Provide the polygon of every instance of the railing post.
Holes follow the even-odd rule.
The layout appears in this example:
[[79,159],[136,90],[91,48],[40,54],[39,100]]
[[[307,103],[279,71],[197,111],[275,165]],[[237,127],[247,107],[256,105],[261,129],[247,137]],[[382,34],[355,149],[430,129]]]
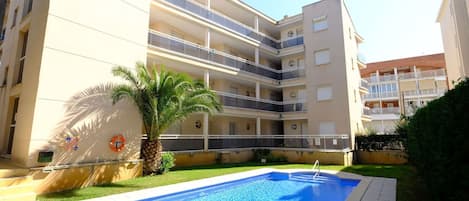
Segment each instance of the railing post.
[[257,138],[259,138],[261,134],[261,119],[262,118],[258,117],[256,119],[256,134]]

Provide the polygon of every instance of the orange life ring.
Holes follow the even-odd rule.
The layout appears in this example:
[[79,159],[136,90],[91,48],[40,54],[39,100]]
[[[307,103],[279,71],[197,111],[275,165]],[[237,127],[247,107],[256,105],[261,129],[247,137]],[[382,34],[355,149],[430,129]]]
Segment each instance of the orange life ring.
[[125,145],[125,141],[126,141],[123,135],[117,135],[112,137],[110,143],[109,141],[109,146],[112,151],[115,152],[119,152],[123,150]]

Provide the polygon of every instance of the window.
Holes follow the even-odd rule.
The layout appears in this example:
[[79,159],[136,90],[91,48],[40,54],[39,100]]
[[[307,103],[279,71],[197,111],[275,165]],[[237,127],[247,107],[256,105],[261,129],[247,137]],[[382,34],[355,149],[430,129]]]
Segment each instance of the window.
[[319,87],[317,90],[317,101],[329,100],[332,99],[332,87],[330,86],[327,86],[323,87]]
[[326,16],[324,16],[317,18],[313,19],[313,31],[317,32],[320,31],[328,29],[328,25]]
[[294,33],[291,29],[289,32],[288,30],[287,36],[290,38],[294,36]]
[[335,123],[333,122],[320,122],[319,129],[319,133],[322,134],[336,134],[335,125]]
[[24,68],[26,57],[26,52],[28,40],[28,32],[24,32],[26,33],[23,33],[22,44],[21,54],[19,60],[19,65],[17,77],[17,81],[16,83],[18,84],[22,82]]
[[11,28],[13,28],[16,24],[17,16],[18,12],[18,8],[17,7],[14,11],[12,21]]
[[6,86],[7,84],[7,79],[8,75],[9,67],[6,67],[5,69],[2,85],[0,86]]
[[315,52],[315,61],[316,65],[321,65],[330,63],[330,54],[329,50],[322,50]]

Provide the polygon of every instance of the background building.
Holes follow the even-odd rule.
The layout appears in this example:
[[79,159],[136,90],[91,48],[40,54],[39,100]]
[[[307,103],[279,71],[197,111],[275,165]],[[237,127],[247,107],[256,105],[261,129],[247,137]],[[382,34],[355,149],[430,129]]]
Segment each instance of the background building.
[[[111,104],[108,83],[121,81],[111,75],[111,70],[116,64],[133,69],[135,62],[142,61],[150,65],[163,65],[168,69],[185,73],[202,80],[219,94],[224,106],[224,112],[211,117],[205,114],[197,114],[172,126],[162,138],[165,150],[178,152],[177,165],[213,163],[220,159],[232,162],[240,162],[252,156],[252,148],[270,148],[288,156],[292,160],[312,161],[320,158],[324,163],[351,164],[351,150],[355,134],[363,130],[363,121],[369,121],[369,116],[363,114],[361,96],[367,93],[366,82],[360,79],[360,69],[367,67],[357,58],[358,46],[363,40],[356,32],[343,0],[326,0],[304,6],[302,13],[277,21],[269,17],[240,1],[183,0],[123,1],[104,0],[48,1],[17,0],[5,2],[3,23],[4,37],[0,48],[1,56],[0,79],[4,81],[0,91],[0,151],[3,157],[23,168],[46,167],[51,173],[35,172],[35,178],[44,184],[35,190],[39,193],[138,176],[141,167],[139,157],[142,122],[135,107],[130,103]],[[116,153],[108,149],[109,139],[121,133],[127,139],[124,151]],[[42,154],[53,154],[51,162],[42,160]],[[184,159],[186,151],[199,155]],[[84,167],[94,167],[88,172],[78,171]],[[77,179],[61,180],[66,174]],[[88,177],[95,174],[105,175],[101,177]]]
[[469,77],[469,0],[443,0],[440,9],[437,20],[440,23],[444,48],[449,84],[450,88],[454,87],[453,82],[457,81],[460,78]]
[[417,108],[424,106],[427,102],[432,100],[441,96],[447,91],[448,87],[446,75],[445,59],[443,54],[430,55],[407,58],[371,63],[367,63],[367,68],[361,70],[361,75],[368,83],[369,94],[364,96],[364,101],[366,108],[366,114],[371,116],[372,121],[365,123],[365,127],[381,133],[386,133],[393,132],[397,122],[402,115],[409,116],[413,114]]

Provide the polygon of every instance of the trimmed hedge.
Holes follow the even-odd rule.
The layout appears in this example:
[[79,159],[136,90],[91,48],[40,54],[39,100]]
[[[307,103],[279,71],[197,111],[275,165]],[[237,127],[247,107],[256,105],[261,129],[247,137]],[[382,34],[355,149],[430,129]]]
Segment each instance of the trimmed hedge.
[[434,200],[469,200],[469,78],[458,84],[454,89],[449,91],[441,98],[431,101],[424,107],[418,110],[410,120],[407,127],[408,143],[408,153],[410,162],[414,164],[425,182],[426,186],[431,193]]
[[375,135],[361,136],[357,136],[355,137],[356,141],[356,149],[359,150],[364,151],[364,150],[368,151],[389,150],[405,150],[404,143],[405,145],[406,137],[404,136],[392,134],[393,135],[389,134],[387,135]]

